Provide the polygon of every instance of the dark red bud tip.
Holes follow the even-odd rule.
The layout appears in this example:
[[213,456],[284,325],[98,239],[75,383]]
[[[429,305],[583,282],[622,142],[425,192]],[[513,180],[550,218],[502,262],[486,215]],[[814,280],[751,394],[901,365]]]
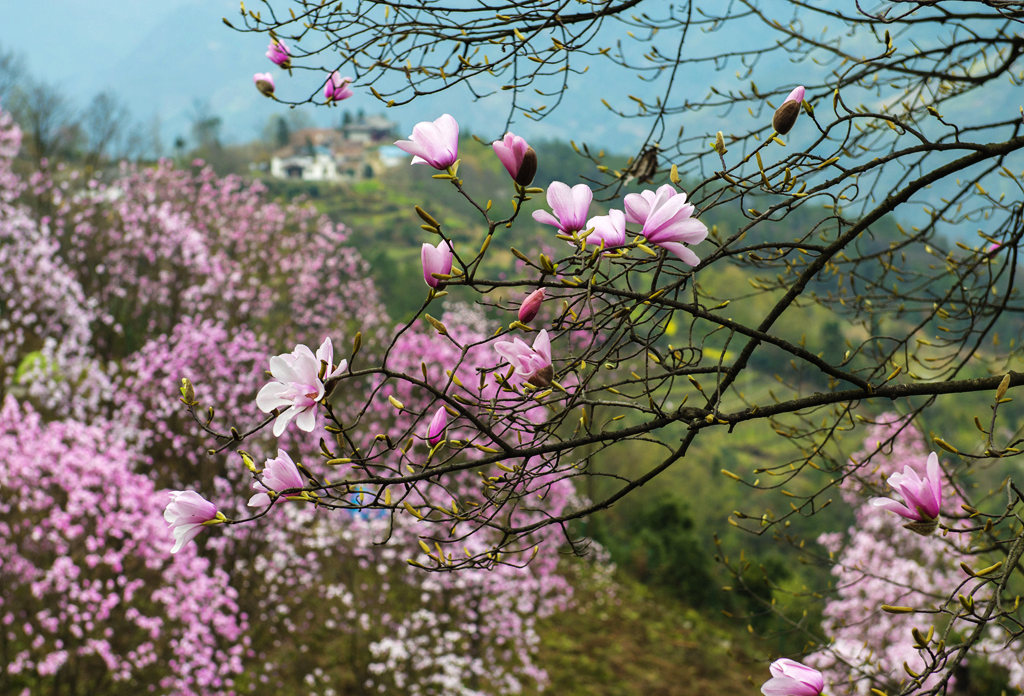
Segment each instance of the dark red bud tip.
[[539,388],[544,388],[550,386],[554,376],[553,367],[549,365],[542,368],[536,372],[527,380],[529,384]]
[[779,134],[784,135],[788,133],[793,127],[801,110],[801,102],[790,100],[785,102],[776,110],[772,121],[773,127]]
[[532,183],[537,171],[538,165],[538,161],[536,153],[532,147],[528,147],[525,152],[522,163],[514,179],[515,182],[524,187],[528,186]]

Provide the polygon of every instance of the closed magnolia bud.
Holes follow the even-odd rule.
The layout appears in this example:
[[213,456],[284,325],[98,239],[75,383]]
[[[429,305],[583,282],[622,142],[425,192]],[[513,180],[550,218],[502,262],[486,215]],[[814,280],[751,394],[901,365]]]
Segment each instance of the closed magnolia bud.
[[779,134],[784,135],[788,133],[793,127],[799,115],[804,97],[805,91],[805,87],[801,86],[794,89],[780,107],[775,111],[772,123],[774,128]]
[[545,298],[545,288],[539,288],[526,297],[520,307],[518,314],[518,320],[522,323],[527,324],[535,318]]
[[445,408],[441,405],[435,413],[428,427],[427,441],[432,446],[438,444],[443,438],[448,422],[448,415]]
[[254,82],[259,91],[266,96],[269,97],[273,96],[275,89],[273,78],[270,73],[256,73],[253,77]]
[[194,387],[188,378],[182,378],[180,390],[182,402],[190,406],[196,403],[195,398],[195,394]]

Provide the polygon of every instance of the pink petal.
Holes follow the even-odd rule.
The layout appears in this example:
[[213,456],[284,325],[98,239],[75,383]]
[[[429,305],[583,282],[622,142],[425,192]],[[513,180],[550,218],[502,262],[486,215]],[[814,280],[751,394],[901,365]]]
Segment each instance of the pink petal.
[[299,377],[294,364],[294,360],[292,354],[283,354],[271,357],[269,361],[270,372],[273,377],[280,382],[285,383],[298,381]]
[[299,429],[307,432],[311,432],[314,430],[316,423],[316,408],[308,408],[300,411],[295,419],[296,424]]
[[273,426],[272,432],[275,437],[279,437],[284,431],[288,424],[295,416],[299,410],[297,406],[292,406],[278,415]]
[[492,142],[492,147],[496,155],[507,171],[513,178],[516,177],[522,164],[528,145],[524,139],[510,132],[505,134],[503,140]]
[[681,222],[689,217],[695,207],[686,202],[685,196],[675,196],[654,208],[644,224],[642,233],[652,241],[656,241],[655,236],[665,227],[672,223]]
[[543,358],[544,363],[541,367],[551,364],[551,346],[549,337],[547,331],[542,329],[538,334],[533,343],[532,350]]
[[433,122],[436,127],[439,134],[444,141],[446,145],[453,145],[457,147],[459,132],[459,126],[454,117],[449,114],[445,113]]
[[272,382],[262,387],[256,395],[256,407],[267,414],[275,408],[282,408],[292,403],[292,400],[286,395],[290,393],[290,388],[280,382]]
[[697,244],[703,241],[707,238],[708,232],[707,227],[701,222],[694,218],[688,218],[671,224],[663,228],[658,235],[659,239],[654,243],[669,242],[683,242],[689,244]]
[[537,210],[532,213],[533,219],[539,223],[549,225],[556,227],[561,227],[559,220],[553,216],[550,212],[542,210]]
[[625,196],[623,200],[626,218],[626,222],[643,225],[650,213],[651,209],[650,203],[642,194],[632,193]]
[[657,244],[679,258],[683,262],[691,266],[697,266],[700,262],[699,257],[691,250],[683,244],[675,242],[666,242]]
[[820,690],[815,690],[811,687],[795,679],[784,676],[771,678],[762,685],[761,691],[764,696],[816,696],[820,694]]
[[271,500],[268,494],[264,492],[258,492],[250,497],[247,503],[247,507],[266,507],[271,504]]
[[908,519],[919,520],[919,515],[902,504],[889,498],[874,497],[870,499],[869,503],[874,506],[886,509]]
[[172,531],[175,543],[171,550],[171,554],[175,554],[183,548],[185,544],[194,539],[199,534],[202,529],[202,524],[188,524],[174,527]]
[[804,86],[799,86],[794,89],[791,92],[784,101],[795,101],[799,103],[803,101],[805,96],[805,90]]
[[928,510],[933,517],[937,517],[941,509],[942,485],[942,473],[937,454],[933,452],[929,454],[926,466],[926,485],[929,489],[931,504]]

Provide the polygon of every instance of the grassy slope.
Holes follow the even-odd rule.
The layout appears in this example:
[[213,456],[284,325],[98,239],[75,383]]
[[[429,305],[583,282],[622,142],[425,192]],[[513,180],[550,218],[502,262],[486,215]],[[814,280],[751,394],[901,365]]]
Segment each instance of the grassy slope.
[[751,636],[711,618],[675,599],[654,591],[619,572],[611,597],[604,589],[584,580],[577,582],[576,608],[542,622],[541,631],[543,650],[539,663],[550,675],[551,683],[547,692],[564,696],[695,696],[714,693],[745,693],[755,691],[754,680],[763,679],[764,667],[748,657],[754,647]]

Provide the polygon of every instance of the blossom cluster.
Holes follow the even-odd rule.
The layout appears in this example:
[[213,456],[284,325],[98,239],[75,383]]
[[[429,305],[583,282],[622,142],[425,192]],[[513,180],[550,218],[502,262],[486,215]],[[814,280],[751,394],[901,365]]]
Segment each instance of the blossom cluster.
[[223,693],[233,691],[248,652],[247,623],[228,573],[189,548],[169,557],[171,537],[161,517],[168,496],[136,471],[136,455],[101,422],[87,425],[74,420],[45,422],[39,414],[8,397],[0,408],[0,450],[6,453],[0,476],[0,546],[4,581],[0,585],[0,616],[9,660],[4,669],[5,687],[39,688],[50,679],[61,679],[59,673],[74,673],[85,682],[110,684],[108,693],[132,693],[139,683],[160,687],[161,693]]
[[[232,438],[226,423],[260,422],[257,395],[266,382],[267,354],[331,335],[352,337],[357,316],[363,337],[360,357],[375,361],[389,321],[358,251],[346,244],[346,231],[307,206],[272,203],[261,186],[218,176],[200,165],[185,171],[166,162],[144,169],[126,167],[104,180],[58,169],[23,179],[9,168],[21,133],[0,110],[0,253],[11,272],[3,276],[0,389],[9,399],[0,429],[4,450],[20,454],[0,471],[0,512],[5,580],[0,585],[0,617],[15,661],[7,666],[20,688],[49,691],[73,669],[97,671],[114,694],[151,684],[155,693],[194,694],[271,693],[303,681],[309,661],[317,659],[328,683],[333,664],[359,674],[378,664],[366,688],[385,692],[397,679],[408,685],[437,679],[431,672],[391,658],[384,646],[398,631],[443,650],[447,633],[460,630],[477,637],[480,649],[461,679],[487,673],[503,685],[544,681],[535,661],[537,619],[565,605],[571,593],[550,559],[522,571],[504,567],[460,577],[425,575],[407,563],[408,549],[417,548],[420,530],[411,518],[390,522],[369,508],[328,516],[297,489],[307,482],[304,469],[320,475],[318,438],[331,438],[304,399],[323,401],[343,376],[348,390],[376,386],[346,372],[345,357],[333,344],[281,357],[276,384],[301,380],[310,391],[269,390],[261,401],[277,414],[243,444],[255,474],[230,450],[212,457],[207,450]],[[368,428],[426,431],[440,404],[410,395],[400,420],[386,401],[361,417]],[[418,360],[427,360],[437,380],[461,354],[416,330],[405,335]],[[356,417],[359,407],[340,397],[332,406],[339,418]],[[195,383],[191,412],[179,400],[182,376]],[[464,422],[453,417],[439,438],[465,436]],[[251,514],[267,516],[261,525],[222,524]],[[496,354],[487,346],[473,365],[495,366]],[[551,505],[564,505],[569,491],[555,487]],[[378,545],[391,532],[398,548]],[[273,437],[270,421],[281,421],[280,437]],[[84,647],[64,636],[80,631]],[[29,189],[38,208],[21,202]],[[299,428],[316,421],[310,438]]]
[[[883,605],[933,609],[952,601],[957,591],[962,591],[964,575],[959,565],[973,560],[960,535],[935,536],[936,517],[958,511],[963,501],[956,493],[941,496],[942,471],[936,453],[928,454],[921,433],[904,418],[884,413],[867,431],[863,449],[852,455],[851,462],[870,462],[853,470],[842,489],[843,498],[854,507],[855,523],[844,533],[829,532],[817,540],[832,556],[836,593],[824,602],[822,627],[831,643],[807,657],[807,661],[824,672],[829,694],[869,694],[877,690],[893,692],[904,688],[908,668],[921,675],[929,665],[925,653],[913,647],[912,630],[922,627],[921,615],[913,613],[884,612]],[[984,639],[975,654],[1010,670],[1012,683],[1019,688],[1024,677],[1024,666],[1013,650],[1002,650],[997,635]],[[877,481],[885,480],[904,497],[905,505],[894,500],[872,497]],[[923,681],[926,689],[938,684],[941,675],[931,674]],[[909,520],[909,527],[920,534],[909,534],[901,527],[900,520]],[[881,512],[879,507],[898,513],[894,515]]]
[[[355,95],[349,85],[353,82],[354,78],[347,76],[342,77],[336,69],[329,74],[323,88],[323,96],[327,106]],[[282,41],[274,37],[271,41],[266,52],[266,58],[279,67],[291,72],[293,54],[291,49]],[[253,82],[261,94],[270,98],[274,98],[277,85],[271,72],[256,72],[253,77]]]
[[670,184],[666,184],[653,191],[628,194],[623,199],[624,211],[612,209],[607,215],[587,217],[594,194],[587,185],[581,183],[571,187],[561,182],[554,182],[547,188],[547,201],[553,212],[535,211],[532,216],[539,222],[556,227],[564,234],[585,233],[585,244],[611,249],[624,246],[626,242],[626,223],[640,225],[640,233],[646,241],[661,247],[690,266],[697,266],[701,259],[688,247],[704,241],[709,233],[706,226],[693,216],[695,207],[687,201],[686,194],[678,191]]

